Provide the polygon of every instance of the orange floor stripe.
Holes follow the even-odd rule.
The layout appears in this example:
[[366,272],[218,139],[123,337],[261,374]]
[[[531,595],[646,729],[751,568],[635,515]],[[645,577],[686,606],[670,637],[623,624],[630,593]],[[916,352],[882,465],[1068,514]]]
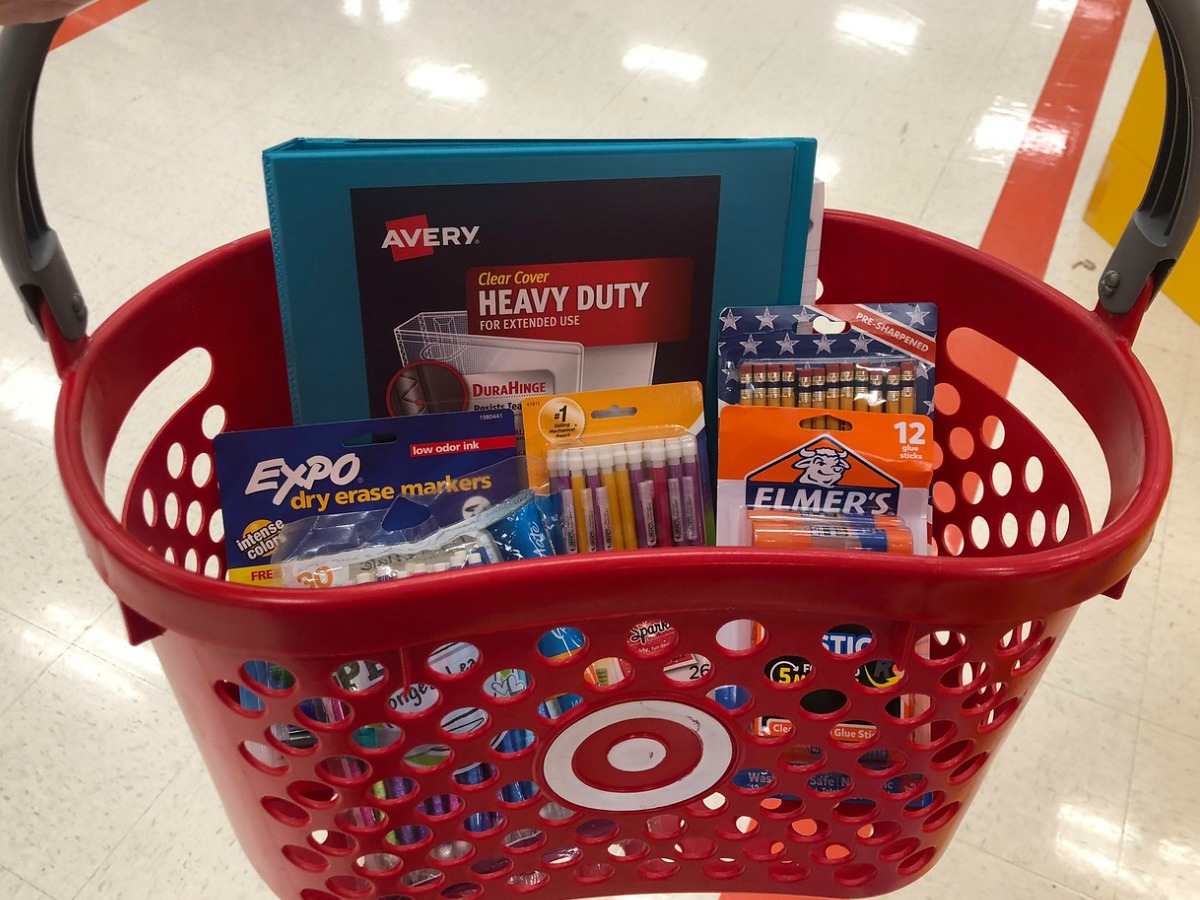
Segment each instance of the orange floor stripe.
[[67,16],[55,37],[50,50],[61,46],[111,21],[121,15],[149,1],[147,0],[94,0],[96,1]]
[[[1130,0],[1079,0],[988,226],[979,248],[1014,264],[1037,278],[1044,278],[1062,220],[1130,6]],[[972,355],[980,361],[975,371],[994,389],[1004,394],[1010,386],[1016,358],[975,344]]]

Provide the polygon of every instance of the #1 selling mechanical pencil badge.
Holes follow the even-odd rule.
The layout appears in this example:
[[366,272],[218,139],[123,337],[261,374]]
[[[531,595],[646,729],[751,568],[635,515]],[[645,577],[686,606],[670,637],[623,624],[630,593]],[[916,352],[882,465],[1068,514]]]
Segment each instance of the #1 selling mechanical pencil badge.
[[523,407],[530,485],[563,510],[555,543],[571,554],[704,545],[711,530],[707,522],[708,510],[702,392],[699,383],[691,382],[527,399]]

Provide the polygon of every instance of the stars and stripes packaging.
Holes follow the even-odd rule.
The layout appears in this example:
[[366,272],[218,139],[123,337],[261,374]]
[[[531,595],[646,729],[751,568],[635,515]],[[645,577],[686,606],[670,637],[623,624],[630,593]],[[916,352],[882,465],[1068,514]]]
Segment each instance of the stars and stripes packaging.
[[808,408],[830,411],[933,415],[938,311],[933,303],[891,303],[887,304],[841,304],[723,308],[718,323],[716,400],[718,412],[730,405]]

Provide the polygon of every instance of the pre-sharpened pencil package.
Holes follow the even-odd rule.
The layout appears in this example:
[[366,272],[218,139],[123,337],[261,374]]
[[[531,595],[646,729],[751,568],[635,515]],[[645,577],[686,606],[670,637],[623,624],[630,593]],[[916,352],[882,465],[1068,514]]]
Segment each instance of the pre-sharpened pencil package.
[[559,518],[555,544],[564,552],[573,554],[705,545],[712,530],[708,523],[707,459],[704,434],[703,395],[700,383],[691,382],[526,399],[523,410],[530,485],[551,502]]
[[[790,307],[732,307],[724,309],[719,318],[717,397],[719,410],[729,405],[823,409],[832,413],[853,412],[933,415],[933,390],[935,382],[937,317],[936,305],[927,303],[865,305],[857,304]],[[841,430],[841,423],[832,416],[830,430]]]

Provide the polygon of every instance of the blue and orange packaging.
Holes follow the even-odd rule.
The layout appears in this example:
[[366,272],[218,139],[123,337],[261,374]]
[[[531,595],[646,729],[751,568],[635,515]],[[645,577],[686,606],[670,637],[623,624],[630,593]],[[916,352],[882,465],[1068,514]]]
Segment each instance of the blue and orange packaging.
[[919,554],[928,554],[929,490],[932,478],[934,447],[929,417],[839,411],[836,418],[814,415],[815,410],[737,406],[726,407],[720,416],[717,497],[717,545],[750,546],[777,549],[840,549]]
[[513,413],[503,409],[222,433],[215,438],[214,453],[225,528],[228,578],[238,583],[282,587],[280,570],[270,562],[279,549],[287,525],[312,517],[392,508],[397,500],[456,494],[466,502],[474,492],[493,490],[480,471],[516,456],[516,434]]
[[936,375],[937,305],[929,303],[803,305],[799,307],[728,307],[720,314],[716,390],[718,411],[730,405],[765,407],[801,407],[843,412],[869,412],[932,416]]

